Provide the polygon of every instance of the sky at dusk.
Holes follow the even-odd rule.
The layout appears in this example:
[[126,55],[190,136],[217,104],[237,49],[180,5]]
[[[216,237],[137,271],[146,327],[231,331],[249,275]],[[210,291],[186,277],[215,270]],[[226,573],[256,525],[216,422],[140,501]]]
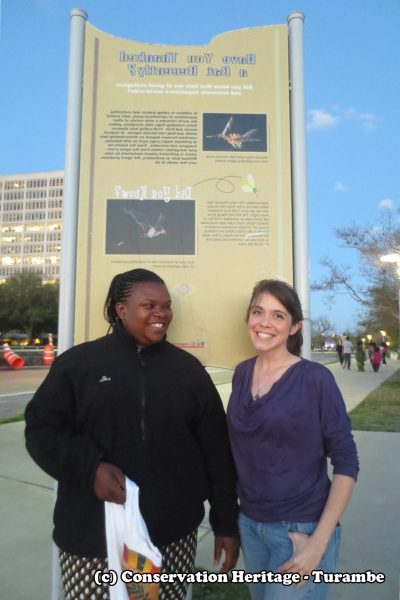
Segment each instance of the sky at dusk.
[[[318,279],[324,273],[319,261],[326,255],[357,270],[353,254],[341,248],[334,234],[334,228],[356,223],[376,222],[382,212],[397,210],[400,206],[399,171],[400,147],[400,69],[398,63],[398,33],[400,26],[400,2],[396,0],[263,0],[205,0],[198,2],[183,0],[140,2],[129,0],[58,0],[0,0],[0,137],[0,174],[7,174],[64,169],[67,75],[69,43],[69,16],[71,8],[81,8],[87,12],[91,24],[107,33],[137,41],[181,45],[206,45],[214,36],[230,30],[285,23],[290,13],[298,9],[306,15],[304,26],[310,262],[310,281]],[[311,317],[327,315],[338,333],[352,329],[360,310],[346,295],[340,294],[331,308],[323,303],[323,294],[311,293]]]

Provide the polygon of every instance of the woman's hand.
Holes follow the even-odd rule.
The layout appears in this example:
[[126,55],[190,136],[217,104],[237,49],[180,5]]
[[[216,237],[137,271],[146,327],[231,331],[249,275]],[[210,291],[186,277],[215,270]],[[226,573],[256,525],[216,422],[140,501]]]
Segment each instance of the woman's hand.
[[239,547],[240,549],[239,539],[234,537],[228,537],[216,536],[214,543],[214,564],[218,565],[221,559],[222,551],[223,549],[225,553],[224,561],[220,569],[219,573],[225,573],[231,570],[236,564],[239,554]]
[[[302,577],[305,575],[309,576],[312,571],[316,569],[321,561],[324,551],[312,536],[297,532],[289,532],[288,535],[292,542],[293,546],[293,553],[290,559],[278,567],[277,571],[283,573],[299,573]],[[307,580],[302,579],[298,585],[300,587],[306,584]]]
[[[281,565],[278,570],[283,573],[286,572],[298,573],[303,576],[308,575],[316,568],[320,562],[332,535],[350,499],[355,483],[352,477],[338,474],[334,474],[328,498],[317,526],[313,534],[309,536],[298,532],[290,532],[288,533],[293,545],[293,553],[290,559]],[[304,580],[298,585],[304,585],[306,582]]]
[[125,476],[119,468],[109,463],[100,462],[97,468],[94,486],[94,490],[95,494],[99,500],[112,502],[123,505],[126,499]]

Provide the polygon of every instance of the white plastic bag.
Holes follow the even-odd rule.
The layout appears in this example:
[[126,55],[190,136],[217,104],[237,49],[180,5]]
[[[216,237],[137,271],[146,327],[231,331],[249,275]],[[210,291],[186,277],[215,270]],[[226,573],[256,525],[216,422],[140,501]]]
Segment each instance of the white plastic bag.
[[126,505],[119,505],[115,503],[105,502],[105,514],[108,562],[109,569],[115,571],[118,576],[117,584],[110,587],[110,600],[134,600],[145,597],[154,600],[158,599],[159,583],[132,583],[127,585],[120,579],[121,571],[128,570],[137,573],[156,573],[160,571],[162,556],[158,549],[151,542],[147,528],[139,509],[139,487],[126,477]]

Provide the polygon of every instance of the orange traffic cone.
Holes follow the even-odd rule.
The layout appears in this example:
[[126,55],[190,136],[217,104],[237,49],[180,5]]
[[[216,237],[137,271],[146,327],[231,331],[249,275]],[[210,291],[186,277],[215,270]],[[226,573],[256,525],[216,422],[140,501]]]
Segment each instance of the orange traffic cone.
[[25,363],[24,359],[20,357],[13,352],[11,350],[8,343],[4,343],[3,346],[3,359],[8,363],[11,368],[15,369],[19,369],[23,367]]
[[50,365],[53,363],[54,359],[54,347],[52,339],[52,335],[49,335],[49,337],[48,344],[44,346],[43,359],[43,361],[42,361],[44,365]]

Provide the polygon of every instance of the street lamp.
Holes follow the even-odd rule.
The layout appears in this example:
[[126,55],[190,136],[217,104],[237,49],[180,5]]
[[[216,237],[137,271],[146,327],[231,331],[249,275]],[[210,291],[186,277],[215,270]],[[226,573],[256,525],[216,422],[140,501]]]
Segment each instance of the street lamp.
[[[395,264],[397,265],[397,273],[400,281],[400,253],[391,253],[380,257],[380,261]],[[398,301],[398,313],[399,329],[398,352],[398,357],[400,360],[400,282],[399,280]]]

